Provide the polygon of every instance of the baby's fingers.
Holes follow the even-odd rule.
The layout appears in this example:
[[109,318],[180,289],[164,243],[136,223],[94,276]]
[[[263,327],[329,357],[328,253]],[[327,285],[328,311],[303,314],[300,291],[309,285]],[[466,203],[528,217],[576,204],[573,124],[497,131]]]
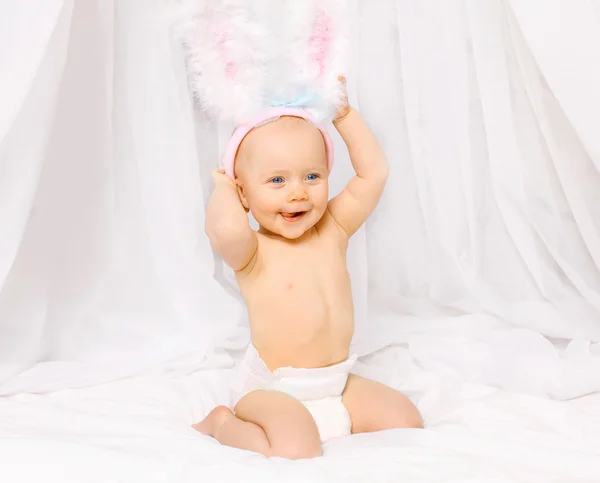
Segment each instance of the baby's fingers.
[[232,180],[230,179],[228,175],[225,174],[225,170],[223,169],[214,169],[211,173],[211,175],[212,179],[215,184],[220,183],[228,183],[233,184]]
[[341,102],[337,109],[336,116],[336,121],[345,118],[349,114],[350,110],[348,100],[347,88],[346,83],[346,78],[339,74],[338,78],[343,90]]

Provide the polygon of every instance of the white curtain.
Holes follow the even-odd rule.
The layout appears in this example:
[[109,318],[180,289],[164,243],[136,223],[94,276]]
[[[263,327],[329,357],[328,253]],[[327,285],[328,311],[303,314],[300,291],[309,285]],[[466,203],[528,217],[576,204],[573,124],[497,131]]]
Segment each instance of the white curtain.
[[[411,362],[435,371],[441,366],[468,380],[565,399],[600,390],[600,142],[596,134],[600,112],[600,0],[349,0],[354,17],[353,60],[349,75],[350,98],[375,131],[389,157],[392,175],[378,210],[352,241],[349,256],[357,313],[356,351],[364,356],[390,345],[403,345]],[[195,114],[187,87],[181,49],[172,36],[172,3],[165,0],[7,0],[0,7],[0,393],[39,392],[98,383],[165,366],[184,371],[210,366],[215,349],[244,345],[244,311],[230,273],[212,253],[203,231],[205,203],[210,193],[209,171],[216,165],[227,134]],[[352,173],[341,139],[336,138],[337,156],[332,182],[334,192],[340,190]]]
[[0,225],[2,229],[0,255],[0,391],[42,391],[109,380],[137,372],[159,362],[190,353],[201,360],[213,338],[237,323],[242,309],[214,280],[215,262],[203,230],[205,189],[197,161],[212,159],[209,149],[198,148],[180,51],[169,35],[163,2],[145,0],[47,1],[11,2],[2,14],[9,29],[1,29],[2,95],[0,147]]

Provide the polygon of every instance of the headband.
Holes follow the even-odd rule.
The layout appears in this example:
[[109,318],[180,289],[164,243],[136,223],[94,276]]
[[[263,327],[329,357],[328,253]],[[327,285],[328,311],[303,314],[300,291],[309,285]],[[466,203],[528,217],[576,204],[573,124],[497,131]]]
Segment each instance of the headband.
[[333,165],[334,154],[333,143],[326,129],[311,115],[302,109],[285,107],[274,107],[266,109],[248,123],[243,124],[236,128],[227,146],[222,162],[226,173],[230,178],[235,179],[235,160],[237,152],[242,141],[249,132],[256,127],[278,119],[284,116],[290,116],[304,119],[312,124],[320,130],[325,143],[326,149],[328,168],[330,172]]
[[[247,0],[184,0],[183,20],[179,25],[179,35],[184,47],[190,88],[201,110],[214,120],[236,126],[222,160],[223,166],[229,176],[233,177],[235,156],[243,139],[253,128],[284,116],[299,117],[311,123],[321,131],[326,145],[328,164],[331,170],[333,159],[333,143],[323,124],[331,120],[344,101],[344,90],[337,77],[345,72],[348,41],[346,10],[346,0],[285,0],[264,4]],[[271,18],[284,19],[275,25]],[[273,9],[282,9],[274,14]]]

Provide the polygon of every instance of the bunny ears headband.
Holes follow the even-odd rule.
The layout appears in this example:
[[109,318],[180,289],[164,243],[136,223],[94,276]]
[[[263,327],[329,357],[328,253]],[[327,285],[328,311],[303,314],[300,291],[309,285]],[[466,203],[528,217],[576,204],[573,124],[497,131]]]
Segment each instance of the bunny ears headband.
[[181,39],[184,45],[190,87],[201,108],[217,121],[232,123],[237,126],[227,147],[222,163],[227,173],[233,179],[235,155],[244,137],[255,127],[283,116],[293,116],[303,118],[321,130],[325,141],[330,170],[333,162],[333,144],[322,123],[333,118],[344,101],[344,91],[337,77],[344,72],[348,41],[345,29],[345,0],[186,0],[186,20],[180,24]]

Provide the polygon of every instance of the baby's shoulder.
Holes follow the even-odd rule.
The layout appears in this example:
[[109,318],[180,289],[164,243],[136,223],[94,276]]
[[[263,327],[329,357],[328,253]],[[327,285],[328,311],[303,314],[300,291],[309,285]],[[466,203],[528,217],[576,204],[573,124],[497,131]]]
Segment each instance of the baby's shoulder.
[[335,220],[327,208],[324,214],[315,226],[316,229],[320,237],[330,240],[340,242],[343,244],[347,244],[348,240],[348,236],[340,225]]

